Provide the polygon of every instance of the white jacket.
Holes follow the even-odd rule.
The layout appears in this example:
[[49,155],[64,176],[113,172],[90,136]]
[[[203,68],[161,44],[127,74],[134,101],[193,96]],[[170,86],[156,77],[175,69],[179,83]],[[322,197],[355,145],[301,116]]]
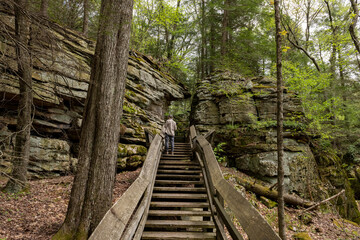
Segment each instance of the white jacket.
[[166,134],[171,136],[175,136],[175,132],[177,129],[176,123],[173,119],[169,118],[171,119],[168,119],[165,123],[163,127],[163,130],[162,131]]

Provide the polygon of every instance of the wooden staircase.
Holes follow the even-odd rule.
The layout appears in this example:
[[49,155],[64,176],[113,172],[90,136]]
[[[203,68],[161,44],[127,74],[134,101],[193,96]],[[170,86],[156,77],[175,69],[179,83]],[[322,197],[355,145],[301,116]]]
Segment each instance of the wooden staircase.
[[155,181],[148,217],[145,225],[145,229],[142,235],[142,239],[216,239],[215,226],[211,216],[209,203],[200,166],[197,162],[192,161],[192,154],[190,144],[177,142],[175,145],[175,150],[174,154],[162,154],[159,165]]

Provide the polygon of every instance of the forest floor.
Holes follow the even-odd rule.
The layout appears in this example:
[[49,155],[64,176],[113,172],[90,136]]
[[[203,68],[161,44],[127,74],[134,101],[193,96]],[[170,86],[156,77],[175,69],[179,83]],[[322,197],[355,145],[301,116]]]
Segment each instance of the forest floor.
[[[295,239],[306,240],[309,238],[296,238],[297,233],[299,237],[307,234],[313,240],[360,240],[360,226],[357,224],[341,218],[331,205],[329,202],[324,212],[319,210],[306,212],[302,214],[304,209],[291,207],[291,206],[285,206],[287,231],[286,231],[287,239]],[[277,207],[269,208],[253,193],[247,191],[236,182],[236,177],[239,177],[254,181],[256,180],[243,173],[234,169],[221,166],[222,171],[224,176],[246,199],[252,203],[255,207],[273,228],[278,233],[277,223]],[[243,232],[236,220],[234,222],[242,234]],[[300,220],[300,215],[305,216]],[[248,239],[244,234],[243,235],[244,239]]]
[[[30,192],[17,195],[11,195],[0,192],[0,240],[34,240],[48,240],[58,230],[64,220],[72,184],[73,177],[68,176],[56,178],[30,181]],[[307,214],[307,222],[305,223],[298,218],[302,210],[293,208],[286,206],[287,233],[288,239],[294,239],[294,234],[301,232],[307,232],[313,240],[321,239],[324,240],[333,240],[360,239],[360,227],[357,225],[340,218],[336,213],[331,211],[326,213],[317,211],[313,211]],[[242,187],[237,184],[233,176],[248,177],[244,174],[231,168],[222,167],[224,174],[228,176],[228,181],[234,185],[257,209],[267,220],[272,227],[276,230],[277,220],[277,212],[276,208],[267,208],[254,194],[245,191]],[[138,176],[140,169],[130,172],[125,172],[117,174],[114,192],[114,202],[118,199]],[[5,185],[6,179],[0,177],[0,189]]]

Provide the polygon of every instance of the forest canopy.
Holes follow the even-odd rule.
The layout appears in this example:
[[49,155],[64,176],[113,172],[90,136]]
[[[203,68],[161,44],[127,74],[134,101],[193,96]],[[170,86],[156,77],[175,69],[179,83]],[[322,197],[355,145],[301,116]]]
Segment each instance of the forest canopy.
[[[273,17],[273,0],[266,1],[258,0],[135,0],[133,14],[130,47],[152,57],[162,63],[173,75],[184,83],[193,91],[197,82],[217,70],[234,71],[246,76],[275,76],[275,23]],[[358,9],[356,1],[322,0],[292,0],[281,2],[281,19],[283,42],[283,62],[284,80],[287,87],[298,94],[301,99],[311,127],[310,133],[319,134],[326,139],[331,139],[334,135],[342,136],[359,128],[359,72],[360,68],[358,30]],[[97,34],[101,0],[89,0],[85,11],[84,0],[48,0],[47,14],[50,19],[76,31],[84,31],[84,18],[87,14],[87,36],[95,40]],[[36,13],[41,7],[43,0],[31,0],[31,10]]]

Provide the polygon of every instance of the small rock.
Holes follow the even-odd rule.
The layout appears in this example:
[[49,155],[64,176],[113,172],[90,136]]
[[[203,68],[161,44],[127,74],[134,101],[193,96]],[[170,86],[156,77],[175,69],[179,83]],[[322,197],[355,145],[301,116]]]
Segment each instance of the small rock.
[[312,215],[308,213],[305,213],[301,215],[300,214],[299,218],[303,224],[308,225],[314,222],[312,220]]

